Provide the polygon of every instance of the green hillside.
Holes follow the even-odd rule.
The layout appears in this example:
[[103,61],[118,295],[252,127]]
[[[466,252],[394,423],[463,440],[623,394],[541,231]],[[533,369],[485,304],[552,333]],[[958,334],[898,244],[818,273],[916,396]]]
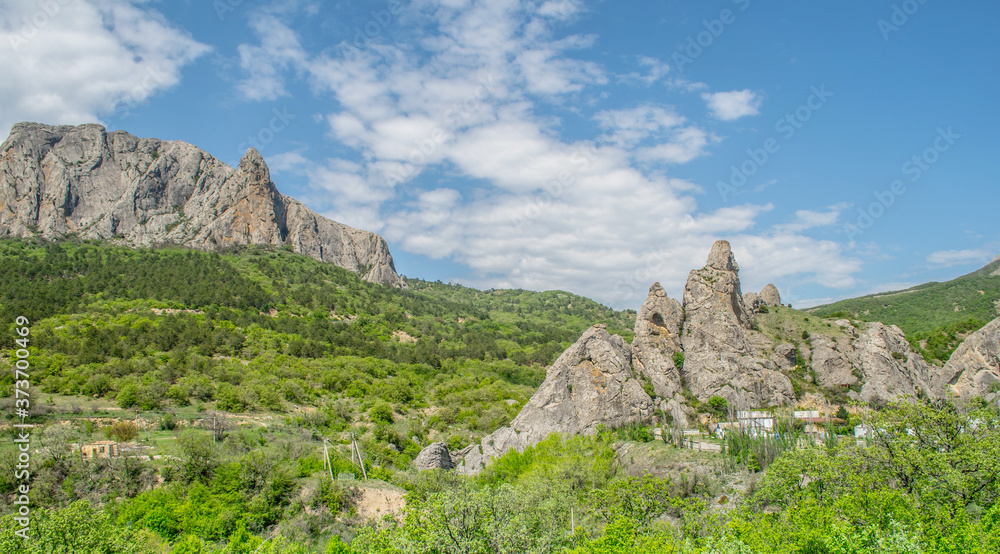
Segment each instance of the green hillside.
[[[737,433],[699,439],[723,452],[682,447],[670,428],[628,427],[580,437],[552,436],[524,452],[510,451],[477,477],[415,470],[413,462],[423,446],[439,440],[455,451],[510,421],[544,379],[546,367],[590,325],[601,322],[630,340],[636,312],[619,312],[564,291],[480,290],[410,279],[405,291],[364,282],[352,273],[287,251],[256,248],[214,254],[171,247],[137,250],[89,242],[0,241],[0,345],[1,427],[8,438],[0,443],[0,552],[77,552],[183,554],[378,554],[530,552],[556,554],[776,552],[872,552],[891,544],[894,552],[996,552],[1000,517],[1000,414],[994,406],[895,406],[876,413],[844,406],[830,432],[848,436],[813,446],[799,426],[780,413],[781,437],[759,438]],[[773,308],[757,320],[760,330],[781,340],[841,332],[828,321],[787,308]],[[25,398],[14,390],[29,391],[30,477],[18,472],[21,452],[14,440]],[[870,418],[884,440],[862,449],[850,435],[854,426]],[[18,537],[17,500],[30,484],[30,540]],[[110,439],[124,451],[118,457],[84,456]],[[725,415],[710,401],[699,408],[702,428]],[[813,392],[805,375],[792,375],[801,392]],[[953,429],[980,428],[984,433],[955,435]],[[25,354],[30,365],[15,375]]]
[[932,282],[904,290],[875,294],[819,306],[806,310],[822,318],[845,317],[867,321],[878,321],[899,326],[914,345],[920,347],[927,358],[945,361],[965,336],[1000,316],[1000,275],[990,275],[1000,270],[1000,259],[976,271],[944,283]]

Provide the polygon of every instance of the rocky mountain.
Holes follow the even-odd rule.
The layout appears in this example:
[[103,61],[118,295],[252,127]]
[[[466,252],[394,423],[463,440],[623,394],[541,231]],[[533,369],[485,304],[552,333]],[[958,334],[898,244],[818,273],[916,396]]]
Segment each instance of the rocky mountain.
[[705,268],[691,271],[685,287],[683,300],[684,314],[682,341],[685,360],[681,373],[683,382],[693,395],[701,401],[706,401],[713,396],[723,396],[732,405],[742,408],[786,404],[794,399],[793,386],[788,377],[781,373],[768,355],[774,346],[764,335],[752,328],[753,313],[745,306],[738,276],[739,269],[728,242],[719,241],[714,244]]
[[613,428],[633,423],[650,423],[657,419],[684,426],[697,405],[719,395],[737,410],[795,404],[805,387],[826,397],[864,401],[895,401],[918,397],[943,398],[949,380],[959,388],[978,391],[997,383],[1000,323],[979,335],[956,360],[949,379],[942,379],[941,369],[926,362],[896,326],[842,319],[813,321],[805,314],[780,305],[779,291],[771,284],[759,293],[742,294],[737,263],[728,241],[715,242],[704,267],[690,272],[681,303],[669,297],[659,283],[654,283],[637,315],[632,345],[600,325],[590,328],[550,368],[543,383],[512,422],[452,456],[460,473],[477,474],[493,459],[512,449],[521,451],[555,432],[568,434],[593,433],[600,424]]
[[492,459],[512,449],[522,451],[528,446],[536,444],[554,432],[573,434],[593,434],[601,424],[612,427],[649,421],[653,415],[653,402],[632,370],[632,348],[621,336],[609,334],[604,324],[590,327],[547,371],[546,379],[509,426],[501,428],[482,439],[481,444],[473,445],[457,453],[459,474],[476,474]]
[[18,123],[0,149],[0,237],[40,237],[55,239],[71,235],[140,247],[161,243],[174,243],[200,249],[213,249],[245,245],[289,246],[293,251],[361,273],[367,281],[403,287],[386,242],[378,235],[326,219],[299,202],[279,193],[260,154],[251,147],[235,169],[192,145],[183,142],[139,138],[122,131],[108,132],[101,125],[51,126],[35,123]]
[[1000,332],[1000,317],[971,335],[958,347],[944,367],[941,379],[951,385],[951,390],[960,397],[982,396],[993,402],[1000,394]]

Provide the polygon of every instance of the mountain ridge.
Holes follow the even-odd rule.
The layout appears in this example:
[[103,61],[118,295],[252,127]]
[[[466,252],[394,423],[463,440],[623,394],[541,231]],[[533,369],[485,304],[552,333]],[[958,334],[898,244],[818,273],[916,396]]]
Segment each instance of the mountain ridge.
[[926,350],[925,356],[945,362],[967,333],[975,331],[1000,315],[1000,255],[991,262],[976,270],[943,282],[928,282],[907,289],[875,293],[806,309],[806,312],[822,317],[838,316],[897,325],[904,331],[911,342]]
[[0,145],[0,236],[25,238],[38,235],[49,240],[74,235],[137,247],[169,242],[204,250],[250,245],[290,246],[295,252],[354,271],[371,282],[400,287],[406,286],[396,271],[387,243],[377,234],[326,219],[293,198],[280,194],[260,153],[250,147],[235,169],[188,142],[136,137],[124,131],[109,132],[99,124],[51,126],[39,123],[24,122],[13,125],[10,136]]

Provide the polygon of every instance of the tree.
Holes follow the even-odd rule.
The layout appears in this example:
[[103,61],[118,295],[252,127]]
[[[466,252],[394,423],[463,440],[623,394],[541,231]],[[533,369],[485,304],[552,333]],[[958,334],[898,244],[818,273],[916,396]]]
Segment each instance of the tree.
[[0,519],[0,552],[18,552],[28,554],[68,554],[91,553],[114,554],[139,554],[145,551],[146,534],[131,528],[114,526],[106,512],[93,509],[87,501],[77,501],[65,508],[53,510],[42,508],[33,510],[27,540],[14,534],[20,527],[14,520],[14,515],[8,515]]
[[178,435],[177,441],[185,458],[184,469],[184,475],[187,481],[204,480],[209,480],[216,465],[215,453],[213,445],[204,433],[189,428]]
[[133,440],[138,436],[139,432],[138,426],[134,423],[130,421],[118,421],[110,426],[104,428],[104,432],[109,439],[113,439],[119,442],[127,442]]
[[368,410],[369,417],[373,423],[390,424],[394,421],[392,407],[385,401],[380,400],[375,402],[373,406]]
[[605,487],[592,492],[591,499],[596,515],[609,523],[623,518],[640,526],[645,526],[655,519],[681,505],[683,501],[674,497],[670,480],[647,475],[640,477],[630,476],[614,480]]
[[876,470],[884,473],[899,488],[917,497],[926,504],[948,506],[950,511],[973,504],[990,507],[997,502],[1000,482],[1000,410],[981,401],[976,401],[964,407],[954,403],[902,402],[872,416],[868,424],[873,429],[869,447],[860,450],[861,457]]
[[707,403],[709,410],[720,417],[725,417],[728,409],[728,403],[727,399],[721,396],[715,395],[710,398]]

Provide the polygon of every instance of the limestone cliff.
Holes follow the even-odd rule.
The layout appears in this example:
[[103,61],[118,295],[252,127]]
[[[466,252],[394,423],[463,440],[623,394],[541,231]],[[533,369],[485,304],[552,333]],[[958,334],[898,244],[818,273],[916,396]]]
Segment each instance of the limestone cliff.
[[683,381],[692,394],[703,402],[716,395],[725,397],[731,405],[744,409],[752,407],[789,404],[794,398],[794,391],[790,380],[767,355],[774,344],[762,334],[752,329],[753,314],[745,305],[738,274],[739,269],[728,242],[718,240],[714,245],[704,268],[691,271],[684,292],[683,305],[685,317],[683,326],[682,341],[685,359],[681,374]]
[[955,351],[945,365],[941,380],[943,384],[949,385],[952,392],[963,398],[979,396],[992,400],[1000,396],[1000,323],[1000,317],[969,336],[965,340]]
[[403,286],[385,242],[380,236],[326,219],[296,201],[279,193],[260,154],[251,147],[235,169],[185,142],[139,138],[122,131],[108,133],[101,125],[51,126],[35,123],[18,123],[0,149],[0,237],[40,236],[52,240],[73,234],[82,238],[111,241],[137,247],[170,242],[204,250],[245,245],[291,246],[293,251],[361,273],[367,280],[392,286]]
[[549,369],[543,383],[508,427],[504,427],[483,438],[480,444],[470,446],[456,454],[455,458],[461,459],[457,466],[459,473],[476,474],[492,459],[512,449],[522,451],[527,447],[538,443],[552,433],[579,434],[593,434],[601,424],[612,428],[634,423],[647,423],[653,416],[653,403],[632,371],[632,348],[621,336],[609,334],[604,325],[595,325],[589,329],[570,347],[565,351]]

